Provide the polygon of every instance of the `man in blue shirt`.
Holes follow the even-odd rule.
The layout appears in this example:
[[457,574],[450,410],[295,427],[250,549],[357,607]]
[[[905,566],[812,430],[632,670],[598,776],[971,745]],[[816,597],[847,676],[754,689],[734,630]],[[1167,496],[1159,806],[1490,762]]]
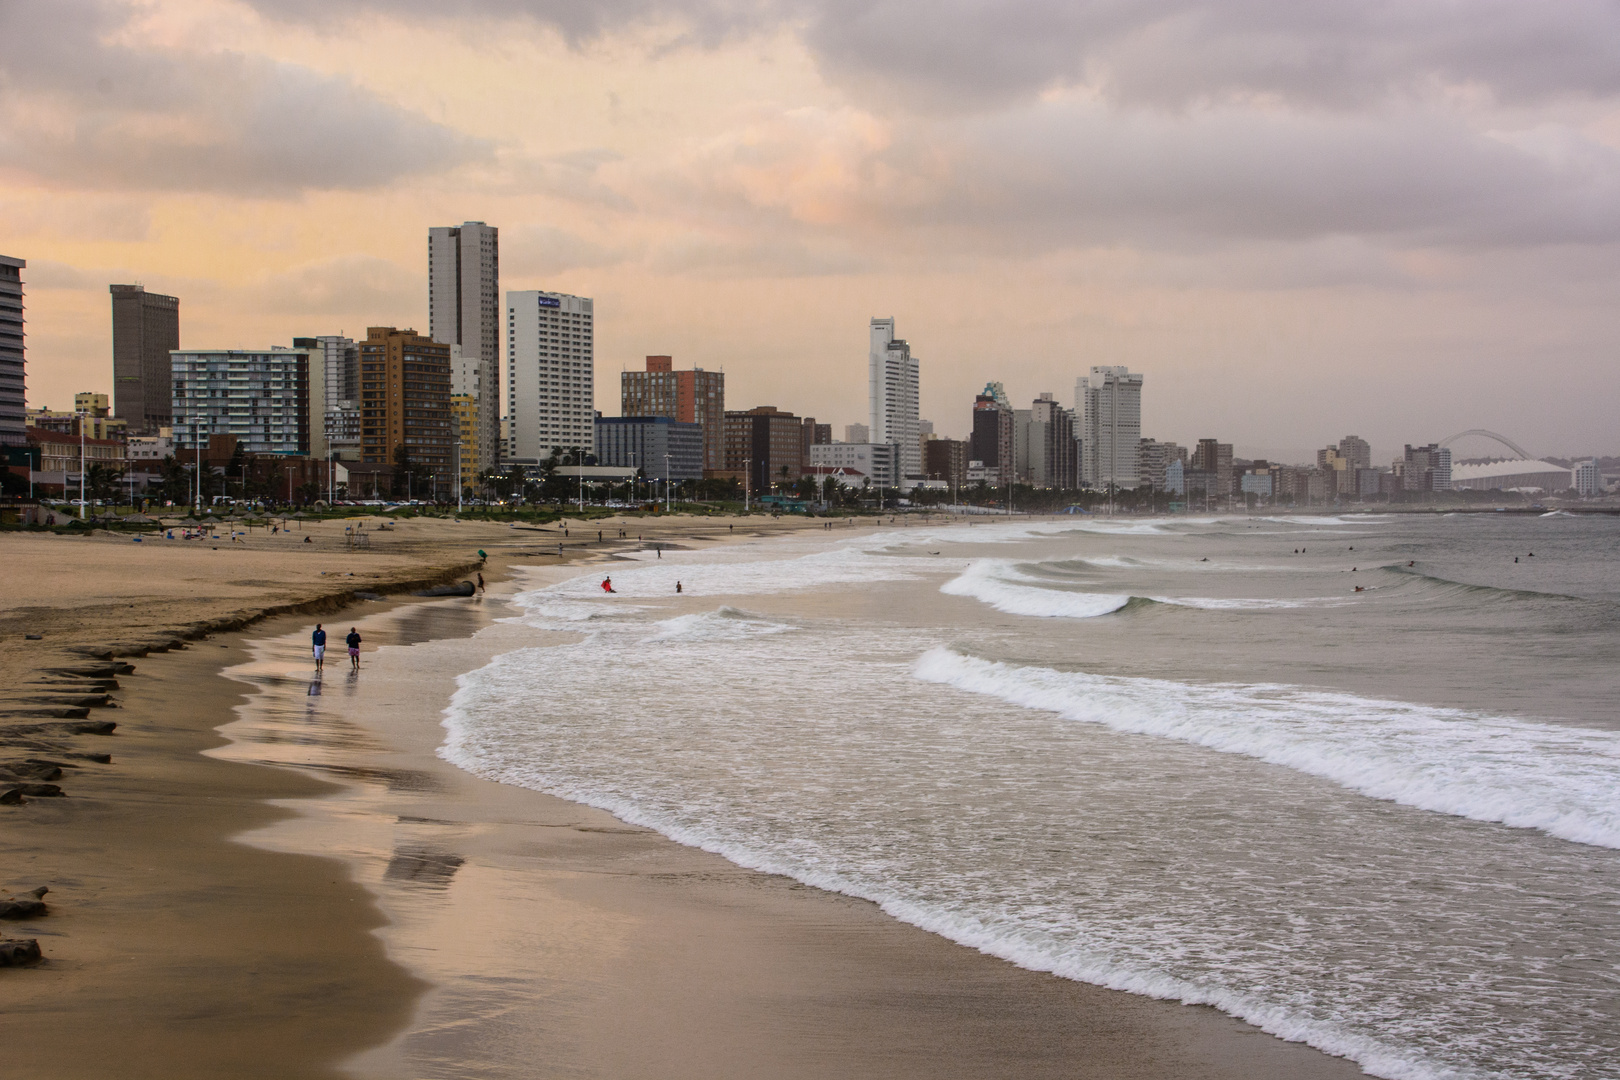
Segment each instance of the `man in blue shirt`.
[[321,623],[317,625],[312,635],[312,648],[317,672],[322,671],[327,637]]

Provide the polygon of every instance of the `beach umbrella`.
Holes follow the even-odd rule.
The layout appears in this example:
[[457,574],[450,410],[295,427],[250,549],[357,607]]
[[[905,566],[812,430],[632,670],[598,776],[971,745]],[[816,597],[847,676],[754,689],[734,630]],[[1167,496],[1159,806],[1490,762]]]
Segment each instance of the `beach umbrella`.
[[157,519],[141,514],[137,513],[126,516],[123,521],[128,524],[159,524]]

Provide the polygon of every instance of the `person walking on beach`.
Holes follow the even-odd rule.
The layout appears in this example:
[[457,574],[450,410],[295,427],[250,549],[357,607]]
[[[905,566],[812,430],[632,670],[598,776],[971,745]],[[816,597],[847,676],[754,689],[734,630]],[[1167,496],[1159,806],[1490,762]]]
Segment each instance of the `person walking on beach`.
[[683,590],[682,582],[678,580],[676,584],[675,590],[677,594],[681,594]]
[[485,583],[481,573],[477,573],[477,590],[479,594],[483,594],[485,591]]
[[357,672],[359,668],[360,646],[362,639],[354,626],[350,631],[345,639],[351,661],[351,669]]
[[324,652],[326,647],[327,635],[323,628],[322,624],[318,624],[312,635],[312,650],[317,673],[323,670]]

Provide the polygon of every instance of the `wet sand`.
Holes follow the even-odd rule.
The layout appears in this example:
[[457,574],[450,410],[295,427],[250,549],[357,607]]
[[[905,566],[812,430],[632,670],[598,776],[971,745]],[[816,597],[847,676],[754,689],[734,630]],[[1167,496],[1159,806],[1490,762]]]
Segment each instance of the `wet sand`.
[[284,617],[142,661],[120,690],[114,765],[75,769],[70,798],[5,809],[5,890],[50,884],[53,914],[6,931],[39,937],[50,960],[41,967],[0,971],[0,1044],[18,1076],[682,1077],[827,1076],[1344,1077],[1362,1075],[1354,1064],[1276,1039],[1209,1009],[1153,1001],[1022,970],[891,919],[873,905],[741,868],[577,804],[478,779],[437,759],[440,715],[458,675],[519,642],[494,597],[364,607],[326,621],[340,632],[357,623],[368,643],[359,677],[337,655],[312,696],[306,617]]

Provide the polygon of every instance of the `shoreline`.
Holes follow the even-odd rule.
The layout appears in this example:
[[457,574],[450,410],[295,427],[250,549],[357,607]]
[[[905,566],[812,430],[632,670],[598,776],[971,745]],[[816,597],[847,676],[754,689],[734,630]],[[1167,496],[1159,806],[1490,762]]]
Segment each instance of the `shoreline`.
[[[241,1040],[230,999],[265,1001],[264,992],[182,956],[174,972],[121,968],[145,985],[172,983],[214,1000],[220,1054],[239,1042],[241,1061],[208,1057],[207,1017],[166,1018],[145,1039],[163,1068],[136,1075],[994,1076],[1361,1076],[1358,1065],[1270,1035],[1212,1009],[1143,998],[1020,968],[901,922],[867,902],[743,868],[575,802],[482,780],[437,758],[441,714],[459,673],[501,644],[487,614],[465,617],[474,601],[452,599],[365,608],[363,683],[385,688],[376,700],[349,699],[338,724],[309,723],[310,706],[337,699],[346,667],[336,656],[318,699],[287,679],[309,663],[301,645],[306,624],[288,615],[143,665],[120,730],[149,741],[151,752],[119,757],[153,764],[132,790],[85,791],[110,809],[130,798],[189,817],[197,864],[206,876],[227,847],[263,879],[283,879],[287,887],[259,893],[207,888],[225,926],[283,916],[299,940],[251,931],[239,954],[228,932],[219,940],[221,969],[262,954],[303,1012],[259,1007],[261,1041]],[[16,1060],[53,1076],[99,1075],[63,1060],[65,1034],[97,1016],[83,987],[6,1017],[7,1041],[26,1048]],[[123,983],[46,937],[47,969],[96,982],[100,1010],[115,1010]],[[227,780],[195,807],[168,798],[202,771]],[[62,921],[39,920],[38,931],[77,935],[67,886],[60,888]],[[239,767],[292,748],[332,760],[285,760],[244,773]],[[257,695],[242,685],[240,668],[271,664]],[[328,1043],[305,1035],[316,1014],[341,1034]],[[192,1073],[176,1066],[174,1045],[209,1062]],[[154,722],[184,700],[191,724]],[[184,892],[199,882],[151,883],[149,888]],[[109,946],[130,932],[126,922],[106,934]],[[110,879],[98,886],[107,895],[130,890]],[[174,934],[164,940],[194,954],[192,943]],[[152,832],[152,822],[130,821],[130,833]],[[227,677],[213,644],[229,649]],[[93,836],[75,857],[92,860]]]

